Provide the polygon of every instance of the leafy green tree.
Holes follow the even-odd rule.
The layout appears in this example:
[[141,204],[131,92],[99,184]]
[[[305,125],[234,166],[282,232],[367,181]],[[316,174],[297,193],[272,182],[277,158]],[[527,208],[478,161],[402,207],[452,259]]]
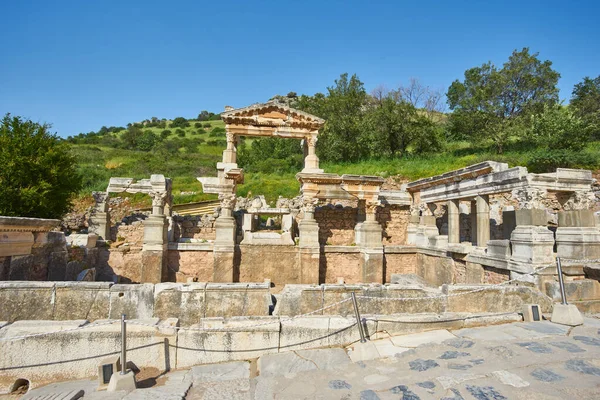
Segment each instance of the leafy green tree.
[[162,131],[161,132],[161,138],[165,139],[171,135],[173,131],[166,129]]
[[540,112],[545,105],[555,104],[558,100],[558,91],[557,84],[560,74],[552,69],[552,63],[547,60],[542,62],[538,58],[538,53],[530,54],[528,47],[520,51],[514,51],[502,68],[498,68],[490,62],[466,71],[463,83],[457,80],[452,83],[447,92],[449,108],[454,111],[450,116],[451,125],[453,130],[479,141],[491,139],[498,153],[502,153],[504,147],[515,132],[519,132],[514,120]]
[[71,208],[71,197],[81,189],[82,180],[76,169],[76,160],[70,151],[69,145],[54,134],[49,132],[50,126],[45,124],[41,125],[34,122],[6,114],[1,121],[0,130],[0,196],[0,215],[46,218],[60,218]]
[[138,147],[138,143],[143,133],[142,129],[135,124],[129,125],[128,129],[122,134],[121,139],[125,147],[129,149],[135,149]]
[[185,137],[185,131],[183,129],[179,128],[174,132],[178,135],[178,136],[182,138]]
[[570,105],[578,116],[584,119],[584,120],[589,126],[595,139],[600,139],[600,75],[593,79],[585,77],[582,82],[576,84],[573,90]]
[[531,125],[529,131],[530,138],[541,148],[546,148],[550,150],[563,149],[575,151],[581,151],[589,141],[590,135],[590,130],[588,125],[579,117],[566,107],[558,105],[552,106],[545,106],[542,112],[531,117]]
[[367,157],[369,153],[368,144],[368,136],[366,132],[366,126],[363,120],[368,102],[368,97],[363,84],[355,74],[349,78],[346,72],[335,81],[335,85],[328,88],[328,95],[325,101],[318,99],[314,107],[321,107],[318,115],[326,118],[326,123],[320,136],[317,146],[318,155],[324,160],[353,162]]
[[367,121],[371,124],[369,129],[372,133],[371,148],[371,155],[378,158],[383,156],[388,157],[401,156],[405,154],[408,147],[414,138],[413,122],[417,117],[416,109],[411,105],[405,102],[398,101],[392,95],[388,95],[379,100],[379,105],[374,108],[368,115]]
[[174,128],[185,128],[190,126],[190,124],[188,120],[182,117],[176,117],[171,123],[171,127]]
[[150,130],[146,130],[141,136],[138,141],[137,145],[137,149],[141,150],[142,151],[148,151],[152,150],[155,145],[159,140],[158,137]]

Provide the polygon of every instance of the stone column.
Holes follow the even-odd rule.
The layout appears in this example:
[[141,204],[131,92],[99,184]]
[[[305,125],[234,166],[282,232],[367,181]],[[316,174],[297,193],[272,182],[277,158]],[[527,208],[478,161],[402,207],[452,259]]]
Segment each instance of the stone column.
[[236,201],[236,194],[220,194],[219,197],[221,204],[221,213],[215,222],[215,230],[216,236],[214,244],[214,250],[213,281],[226,283],[229,282],[234,282],[235,276],[235,261],[236,239],[236,222],[233,213]]
[[110,240],[110,214],[108,208],[108,193],[104,192],[92,192],[95,202],[95,206],[90,216],[89,227],[89,231],[97,235],[104,240]]
[[359,206],[365,205],[364,222],[357,224],[355,237],[357,241],[356,243],[360,248],[362,259],[362,282],[367,283],[384,283],[383,258],[382,227],[376,219],[377,208],[381,205],[378,200],[367,200],[365,203],[361,202]]
[[232,133],[228,132],[226,133],[227,147],[225,151],[224,149],[223,156],[223,163],[236,163],[237,157],[236,140],[236,136]]
[[419,223],[416,234],[415,243],[419,246],[426,247],[432,245],[431,241],[433,237],[439,236],[439,232],[436,223],[436,218],[433,213],[434,208],[435,210],[435,205],[430,205],[426,203],[421,203],[419,206],[420,212]]
[[144,233],[142,253],[142,260],[141,283],[159,283],[167,279],[167,255],[168,247],[167,230],[168,226],[166,217],[164,214],[164,209],[168,194],[166,191],[150,191],[149,194],[152,199],[153,212],[144,222]]
[[418,206],[412,204],[410,207],[410,213],[409,222],[407,228],[407,237],[406,244],[417,244],[417,236],[420,219]]
[[589,265],[600,266],[600,263],[585,262],[584,260],[596,260],[600,259],[600,227],[596,227],[594,215],[592,209],[595,202],[595,197],[592,191],[583,191],[579,192],[574,192],[563,206],[564,211],[558,211],[558,227],[556,231],[557,256],[565,259],[576,260],[581,260],[581,263],[574,264],[573,262],[569,263],[570,267],[565,266],[564,270],[567,274],[571,269],[573,274],[582,275],[583,271],[584,265]]
[[448,243],[460,243],[460,226],[459,200],[450,200],[447,202],[448,222]]
[[314,217],[315,210],[318,200],[310,198],[303,198],[303,217],[298,225],[299,233],[299,265],[301,278],[300,279],[301,283],[310,284],[319,284],[320,245],[319,242],[319,227],[317,222]]
[[319,159],[316,154],[316,147],[317,137],[316,133],[310,135],[305,138],[305,142],[307,146],[307,154],[305,158],[305,164],[302,173],[321,173],[324,171],[319,168]]
[[481,196],[477,196],[475,200],[476,206],[476,216],[477,220],[476,227],[477,246],[486,247],[487,243],[490,239],[490,219],[489,196],[487,195],[483,195]]
[[[515,210],[516,227],[513,231],[510,238],[512,249],[512,255],[508,265],[511,272],[511,279],[517,279],[524,274],[530,273],[537,269],[554,263],[553,249],[554,245],[554,235],[547,227],[547,215],[542,202],[546,192],[535,188],[522,188],[513,190],[512,195],[519,203],[519,209]],[[538,278],[528,275],[522,279],[535,283],[539,283]]]

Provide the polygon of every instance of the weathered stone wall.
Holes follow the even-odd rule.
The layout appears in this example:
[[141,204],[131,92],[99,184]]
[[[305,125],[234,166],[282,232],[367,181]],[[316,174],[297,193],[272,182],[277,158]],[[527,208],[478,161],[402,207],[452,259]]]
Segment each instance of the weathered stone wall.
[[300,269],[298,267],[298,247],[295,246],[239,245],[239,282],[262,282],[268,278],[275,286],[279,290],[287,283],[301,283]]
[[416,271],[417,275],[421,276],[429,283],[436,286],[440,286],[446,283],[455,283],[455,269],[454,260],[450,257],[437,256],[423,253],[417,253]]
[[99,248],[98,261],[96,265],[96,280],[103,281],[112,281],[116,277],[120,283],[136,283],[141,281],[142,259],[142,254],[141,247],[136,247],[122,246],[118,248],[109,248],[105,247]]
[[124,284],[113,284],[109,282],[0,282],[0,321],[86,319],[92,321],[102,319],[118,319],[122,313],[126,313],[128,319],[161,318],[179,318],[182,324],[189,325],[199,322],[199,318],[210,317],[252,316],[269,315],[271,300],[270,288],[267,284],[245,283],[218,284],[196,283],[183,284],[179,283],[143,284],[136,285]]
[[120,224],[111,228],[111,237],[114,233],[113,241],[120,244],[126,243],[132,247],[141,247],[143,243],[144,228],[143,221],[135,221],[130,224]]
[[168,272],[169,280],[173,282],[179,282],[184,283],[189,281],[198,282],[210,282],[213,278],[213,260],[214,258],[212,250],[204,251],[199,250],[195,251],[185,251],[169,250],[168,255]]
[[331,205],[316,208],[315,213],[315,218],[319,226],[319,242],[323,245],[352,245],[355,241],[355,235],[354,231],[356,224],[358,211],[356,207],[344,206],[340,205],[335,206]]
[[354,247],[338,249],[333,251],[326,246],[321,254],[320,261],[320,281],[323,283],[338,283],[338,279],[342,278],[344,283],[359,283],[363,281],[362,272],[362,266],[363,260],[358,248]]
[[416,262],[417,264],[416,257],[417,259],[416,253],[390,253],[386,252],[384,256],[385,262],[385,282],[387,283],[391,282],[391,274],[417,274]]
[[385,245],[390,244],[401,245],[406,244],[407,234],[407,229],[410,217],[410,210],[408,206],[386,205],[378,209],[377,216],[377,221],[382,225],[383,231],[383,242]]
[[215,230],[214,226],[216,219],[215,215],[211,214],[207,214],[200,216],[173,216],[173,222],[174,240],[183,239],[211,240],[215,240]]

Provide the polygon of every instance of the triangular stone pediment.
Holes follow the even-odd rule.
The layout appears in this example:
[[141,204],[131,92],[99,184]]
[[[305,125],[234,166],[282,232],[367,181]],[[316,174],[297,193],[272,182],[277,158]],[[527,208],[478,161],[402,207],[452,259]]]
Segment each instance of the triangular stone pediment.
[[318,117],[276,102],[266,102],[268,103],[255,104],[248,107],[240,108],[227,111],[221,114],[221,116],[225,123],[230,125],[254,127],[274,127],[272,128],[286,127],[313,130],[317,130],[322,127],[325,121]]

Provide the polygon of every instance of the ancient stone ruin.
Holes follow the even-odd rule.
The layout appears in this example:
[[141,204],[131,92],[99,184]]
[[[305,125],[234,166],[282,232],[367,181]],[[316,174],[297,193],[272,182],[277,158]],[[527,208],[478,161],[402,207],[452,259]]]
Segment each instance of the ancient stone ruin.
[[[251,344],[258,348],[263,339],[278,346],[347,324],[354,310],[349,302],[351,292],[361,296],[364,314],[412,314],[424,326],[433,321],[451,326],[466,326],[466,317],[490,321],[489,313],[520,313],[524,304],[538,304],[543,312],[551,312],[553,301],[560,300],[555,257],[562,258],[569,298],[584,312],[600,312],[600,226],[596,186],[590,170],[558,169],[553,173],[535,174],[522,167],[509,168],[507,164],[488,161],[402,185],[399,189],[385,189],[383,177],[324,173],[314,150],[324,120],[277,103],[267,103],[223,112],[228,139],[222,162],[217,163],[217,177],[198,177],[205,193],[217,194],[221,205],[208,215],[178,216],[172,210],[171,179],[158,174],[136,182],[130,178],[110,178],[106,191],[92,193],[96,204],[89,218],[89,232],[66,236],[56,230],[61,221],[0,217],[0,282],[0,320],[14,324],[0,330],[0,338],[21,320],[114,320],[124,313],[130,318],[150,321],[135,334],[140,347],[147,338],[167,338],[186,346],[171,350],[177,354],[175,367],[201,363],[253,358],[256,354],[239,353],[198,355],[188,350],[197,345],[195,331],[169,331],[174,327],[233,327],[244,332],[234,346]],[[244,181],[243,169],[237,164],[236,145],[240,136],[285,138],[298,141],[305,149],[305,167],[296,175],[302,189],[295,199],[279,199],[273,208],[259,195],[249,198],[237,197],[237,186]],[[152,210],[111,225],[109,194],[144,193],[152,197]],[[302,332],[284,327],[282,317],[303,316],[309,312],[327,320],[324,328],[313,320],[306,320]],[[402,319],[385,327],[386,332],[406,332],[410,330]],[[95,360],[73,376],[88,376]],[[276,327],[267,323],[254,328],[257,320],[278,321]],[[76,346],[88,346],[89,337],[81,336]],[[9,384],[19,375],[1,372]],[[157,364],[142,352],[135,353],[151,365]],[[6,354],[20,350],[7,344]],[[389,301],[420,298],[427,301]],[[383,325],[374,324],[371,328],[376,333]],[[165,353],[155,359],[164,364]],[[215,343],[228,338],[216,335]],[[41,379],[32,369],[29,376]],[[349,343],[343,336],[338,343]]]

